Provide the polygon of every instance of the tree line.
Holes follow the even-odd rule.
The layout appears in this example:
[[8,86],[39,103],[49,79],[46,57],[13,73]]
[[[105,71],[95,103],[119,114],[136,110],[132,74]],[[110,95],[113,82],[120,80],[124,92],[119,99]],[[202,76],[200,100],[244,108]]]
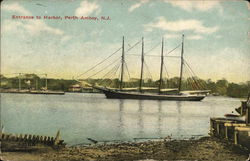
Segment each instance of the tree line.
[[[222,79],[215,81],[210,80],[212,79],[204,80],[197,77],[189,77],[191,78],[182,79],[182,87],[181,85],[182,90],[210,90],[212,94],[217,95],[227,96],[234,97],[247,97],[250,90],[250,81],[240,83],[236,83],[230,82],[225,79]],[[40,90],[45,87],[46,83],[46,79],[47,79],[47,86],[49,90],[59,90],[67,92],[71,86],[79,83],[78,81],[74,80],[46,78],[44,78],[40,77],[34,74],[27,74],[20,77],[14,77],[8,78],[1,74],[1,89],[18,89],[20,84],[22,89],[35,89]],[[117,88],[119,87],[120,83],[119,79],[88,79],[83,81],[87,82],[90,84],[95,85],[97,84],[103,86]],[[164,78],[162,81],[162,88],[179,88],[179,81],[180,81],[179,77],[174,77],[172,78]],[[123,83],[123,88],[134,88],[138,87],[140,79],[133,78]],[[143,87],[159,87],[159,80],[145,79],[144,78],[143,83]]]

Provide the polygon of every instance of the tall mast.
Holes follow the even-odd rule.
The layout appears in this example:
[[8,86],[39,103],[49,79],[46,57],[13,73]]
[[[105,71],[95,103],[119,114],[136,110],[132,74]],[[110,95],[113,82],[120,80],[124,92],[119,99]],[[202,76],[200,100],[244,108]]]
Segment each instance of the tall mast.
[[139,91],[142,92],[142,87],[143,79],[143,75],[144,61],[144,45],[143,36],[142,39],[142,47],[141,60],[141,73],[140,78]]
[[183,65],[184,61],[183,57],[184,51],[184,33],[182,36],[182,42],[181,57],[181,66],[180,71],[179,86],[178,90],[180,93],[181,89],[182,81],[183,69]]
[[122,49],[122,57],[121,64],[122,62],[121,70],[121,74],[120,83],[120,87],[119,87],[121,91],[123,87],[123,80],[124,66],[124,61],[125,63],[124,58],[124,37],[123,35]]
[[163,66],[164,62],[163,51],[164,47],[163,49],[164,45],[164,40],[162,37],[162,44],[161,57],[161,62],[160,73],[159,86],[159,95],[161,93],[162,81]]

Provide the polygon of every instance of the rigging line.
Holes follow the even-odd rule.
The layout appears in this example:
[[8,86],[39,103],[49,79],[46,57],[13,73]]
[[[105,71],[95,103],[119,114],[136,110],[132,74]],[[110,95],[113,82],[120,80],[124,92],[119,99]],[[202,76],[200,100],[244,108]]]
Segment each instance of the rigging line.
[[151,49],[144,53],[144,56],[153,50],[161,44],[161,42],[160,42],[157,44],[152,48]]
[[94,76],[103,71],[108,67],[113,64],[118,60],[121,58],[119,56],[119,59],[117,59],[111,63],[110,64],[109,63],[107,67],[106,65],[103,69],[92,75],[87,78],[88,79]]
[[[193,90],[197,88],[195,87],[191,76],[190,77],[190,72],[188,72],[186,68],[183,68],[183,74],[184,72],[187,76],[185,84],[184,82],[183,85],[187,85],[186,86],[187,89],[185,90]],[[187,87],[190,87],[190,89],[188,88]]]
[[165,56],[163,57],[174,58],[181,58],[181,56]]
[[166,72],[168,79],[169,77],[169,75],[165,64],[164,63],[164,68]]
[[153,79],[153,78],[150,71],[148,66],[145,60],[144,59],[144,64],[149,74],[151,79]]
[[[165,55],[164,57],[173,57],[180,58],[180,56],[165,56],[169,54],[175,50],[182,45],[180,44],[178,45],[173,49],[166,54]],[[160,57],[162,56],[154,55],[145,55],[148,56]]]
[[[105,82],[106,79],[110,79],[110,77],[111,77],[113,73],[120,64],[119,62],[111,68],[106,74],[105,73],[101,79],[100,77],[100,83]],[[111,63],[111,64],[108,65],[110,66],[115,63]],[[105,66],[104,69],[105,67],[107,71],[107,68],[110,68],[108,67],[106,68]]]
[[196,85],[193,81],[192,79],[190,80],[188,80],[187,83],[188,86],[191,87],[191,90],[196,90],[197,89]]
[[111,78],[116,77],[116,74],[120,67],[121,67],[121,63],[120,65],[119,63],[113,74],[111,77]]
[[130,51],[131,50],[141,42],[141,40],[136,43],[126,51],[126,53]]
[[[189,79],[190,83],[193,83],[192,86],[195,87],[193,86],[197,87],[198,85],[195,80],[192,74],[189,70],[188,68],[184,68],[185,72],[186,71],[188,78],[191,78]],[[184,65],[185,65],[185,64],[184,63]]]
[[200,89],[204,87],[196,80],[192,74],[191,74],[190,69],[186,68],[187,71],[188,69],[188,73],[190,73],[189,75],[191,79],[192,81],[193,79],[194,84],[196,87],[196,89]]
[[190,71],[189,72],[187,68],[184,69],[186,70],[188,75],[190,79],[187,79],[187,81],[193,88],[194,89],[199,89],[200,87],[199,86],[191,74]]
[[101,84],[104,80],[105,82],[105,77],[112,73],[114,69],[115,70],[117,67],[118,66],[121,64],[119,63],[117,64],[109,71],[102,77],[100,82]]
[[[196,76],[196,74],[194,72],[185,59],[184,58],[184,62],[187,66],[194,76]],[[203,88],[205,88],[206,85],[203,83],[202,85],[200,82],[200,86]]]
[[114,75],[111,75],[110,79],[107,81],[107,86],[111,86],[110,85],[112,82],[113,77],[115,77],[118,69],[119,69],[121,65],[119,63],[118,65],[114,72]]
[[[174,58],[181,58],[181,56],[164,56],[162,57]],[[129,56],[139,56],[140,57],[142,55],[136,54],[126,54]],[[160,57],[162,56],[156,55],[143,55],[146,56],[152,57],[150,56],[155,57]]]
[[117,72],[121,66],[121,64],[119,64],[115,70],[113,76],[112,74],[111,78],[112,80],[114,76],[115,79],[116,75]]
[[196,74],[194,72],[185,59],[184,60],[183,58],[184,62],[191,71],[194,76],[196,76]]
[[[175,58],[181,58],[181,56],[164,56],[162,57]],[[160,57],[162,56],[156,55],[145,55],[148,56],[156,57]]]
[[129,78],[130,79],[131,78],[130,75],[126,61],[125,62],[125,67],[126,67]]
[[83,75],[90,71],[96,67],[104,62],[109,58],[113,56],[115,54],[123,48],[121,46],[120,48],[110,55],[103,60],[99,62],[99,63],[94,66],[90,68],[82,74],[79,75],[75,78],[78,78]]
[[[112,70],[111,69],[109,73],[111,76],[110,76],[110,78],[107,79],[104,79],[105,76],[102,78],[103,80],[100,82],[100,85],[101,83],[107,81],[107,82],[110,82],[108,83],[108,87],[112,83],[112,78],[114,77],[111,75],[111,71],[113,72],[112,74],[117,71],[117,69],[120,67],[120,64],[119,63],[112,68]],[[113,71],[115,71],[113,72]],[[107,74],[106,74],[107,75]]]
[[184,61],[184,65],[186,65],[188,69],[191,73],[193,76],[197,76],[196,75],[194,72],[185,59],[183,59]]
[[[107,76],[113,74],[114,70],[115,72],[116,70],[120,65],[120,63],[119,63],[115,65],[108,73],[104,75],[102,79],[103,79]],[[108,78],[109,78],[109,77],[108,76]]]
[[[121,71],[119,70],[121,66],[121,65],[119,65],[114,74],[114,78],[116,78],[116,76],[117,74],[116,75],[117,71]],[[111,81],[110,81],[109,85],[113,82]],[[117,79],[119,76],[118,74]],[[112,76],[112,78],[113,78],[113,77]]]
[[199,88],[202,89],[202,88],[205,89],[205,87],[200,81],[195,78],[197,77],[193,77],[193,79]]
[[183,44],[181,43],[178,45],[173,49],[166,54],[164,55],[167,55],[174,51],[175,50]]
[[201,87],[194,78],[192,78],[194,86],[196,90],[201,89]]
[[[120,64],[114,73],[114,77],[116,77],[117,73],[116,75],[117,71],[119,71],[119,68],[122,66]],[[108,85],[109,87],[112,82],[113,77],[111,77],[110,82]],[[118,77],[119,77],[119,76],[118,75]]]

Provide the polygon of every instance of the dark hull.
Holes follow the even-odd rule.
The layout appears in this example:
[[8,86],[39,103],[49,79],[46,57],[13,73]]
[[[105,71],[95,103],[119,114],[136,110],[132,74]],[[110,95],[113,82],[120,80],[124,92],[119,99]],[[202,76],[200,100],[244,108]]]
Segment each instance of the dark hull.
[[206,96],[196,96],[178,95],[165,95],[149,94],[131,93],[116,91],[105,89],[97,88],[100,90],[105,94],[107,98],[112,99],[133,99],[150,100],[163,100],[180,101],[200,101]]

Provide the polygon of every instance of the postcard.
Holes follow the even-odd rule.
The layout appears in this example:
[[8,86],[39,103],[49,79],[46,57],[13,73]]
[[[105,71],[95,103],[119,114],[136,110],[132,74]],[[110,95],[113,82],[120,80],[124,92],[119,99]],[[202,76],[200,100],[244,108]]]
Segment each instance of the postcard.
[[51,160],[67,161],[90,160],[245,160],[250,159],[250,54],[250,5],[248,1],[192,0],[31,0],[2,0],[1,5],[1,47],[0,126],[0,160],[22,161]]

